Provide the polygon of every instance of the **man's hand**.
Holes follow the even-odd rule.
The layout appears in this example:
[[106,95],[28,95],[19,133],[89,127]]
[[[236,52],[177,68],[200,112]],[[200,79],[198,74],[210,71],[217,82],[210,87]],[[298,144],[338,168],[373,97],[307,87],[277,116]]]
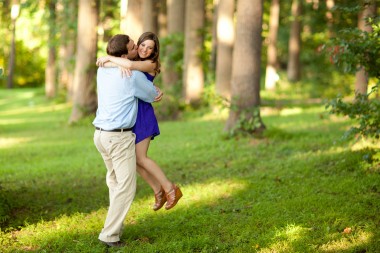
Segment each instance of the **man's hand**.
[[156,89],[158,94],[154,100],[154,102],[158,102],[161,101],[161,100],[163,96],[163,92],[156,86],[155,87]]
[[101,56],[103,57],[99,57],[96,62],[96,65],[99,67],[104,67],[104,64],[109,61],[110,61],[109,56]]

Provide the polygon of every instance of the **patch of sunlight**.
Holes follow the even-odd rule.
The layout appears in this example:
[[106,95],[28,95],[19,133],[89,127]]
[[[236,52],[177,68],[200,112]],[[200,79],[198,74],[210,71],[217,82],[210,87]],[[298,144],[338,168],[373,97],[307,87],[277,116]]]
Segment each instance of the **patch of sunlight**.
[[40,113],[56,111],[64,110],[69,108],[72,106],[68,103],[64,103],[66,104],[54,104],[49,106],[45,105],[41,106],[42,107],[37,107],[32,104],[31,104],[27,107],[23,107],[15,109],[10,110],[6,110],[8,111],[2,113],[2,115],[14,115],[32,112],[35,113]]
[[359,151],[364,149],[367,148],[375,148],[380,149],[380,142],[379,140],[375,141],[367,140],[369,139],[363,139],[362,137],[362,139],[356,142],[351,148],[351,150],[355,151]]
[[10,148],[10,147],[18,145],[24,143],[30,142],[33,139],[31,138],[0,138],[0,149]]
[[346,235],[338,240],[330,241],[327,243],[322,245],[318,250],[320,252],[337,252],[350,251],[362,245],[368,244],[373,239],[373,235],[371,233],[363,231],[360,231],[353,234]]
[[277,231],[275,235],[276,238],[282,238],[286,239],[290,241],[294,241],[300,239],[304,231],[307,230],[307,229],[300,226],[297,226],[293,224],[288,224],[284,229],[280,230]]
[[281,115],[279,116],[285,116],[292,115],[301,114],[303,111],[303,109],[301,108],[294,107],[296,108],[286,108],[281,110],[279,114]]
[[46,242],[53,240],[58,240],[63,237],[76,237],[76,238],[87,235],[97,233],[103,225],[105,213],[106,209],[101,211],[94,211],[90,213],[76,213],[69,216],[67,215],[63,215],[52,221],[41,221],[36,224],[27,224],[20,230],[11,232],[13,236],[8,236],[10,241],[17,240],[17,246],[24,249],[31,248],[37,251],[41,245],[46,244]]
[[[184,186],[180,186],[183,196],[179,202],[175,209],[184,208],[194,208],[194,206],[212,206],[217,204],[220,199],[228,199],[239,193],[247,187],[247,182],[243,181],[235,180],[226,180],[224,181],[215,181],[207,183],[199,184],[193,184],[186,187]],[[150,207],[153,203],[153,195],[142,199],[137,199],[133,200],[138,204],[132,205],[130,212],[130,217],[137,217],[144,218],[144,216],[151,215]],[[141,210],[141,206],[145,206],[149,207],[145,210]]]
[[226,108],[222,109],[218,108],[214,108],[211,112],[204,115],[203,115],[197,119],[193,120],[196,121],[203,121],[220,120],[225,120],[228,118],[229,110]]
[[306,232],[310,230],[311,229],[292,224],[288,224],[285,228],[280,229],[276,232],[274,240],[274,243],[267,248],[263,248],[258,251],[264,253],[269,252],[292,252],[292,246],[291,244],[292,242],[301,240],[305,233]]

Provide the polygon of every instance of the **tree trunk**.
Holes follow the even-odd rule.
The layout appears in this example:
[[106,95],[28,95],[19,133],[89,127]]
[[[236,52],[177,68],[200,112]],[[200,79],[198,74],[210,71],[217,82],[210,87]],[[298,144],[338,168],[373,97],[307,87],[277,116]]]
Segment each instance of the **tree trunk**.
[[45,94],[47,98],[52,98],[56,96],[56,85],[57,87],[56,80],[57,80],[56,75],[56,18],[56,0],[48,0],[49,18],[49,26],[48,49],[48,54],[47,65],[45,71]]
[[268,38],[267,61],[266,71],[265,84],[265,90],[274,90],[276,82],[279,80],[279,76],[277,72],[278,67],[277,52],[277,42],[279,23],[280,7],[279,0],[272,0],[270,10],[269,31]]
[[[185,14],[185,0],[167,0],[167,10],[168,24],[167,22],[168,30],[167,28],[168,35],[183,34],[184,30]],[[177,83],[180,79],[179,75],[176,70],[172,66],[176,63],[169,59],[164,66],[162,66],[163,72],[162,70],[163,76],[163,85],[168,89],[172,89]],[[171,55],[175,49],[172,45],[168,45],[167,50],[167,55]]]
[[199,56],[202,49],[203,41],[203,37],[200,31],[204,25],[204,0],[193,0],[191,1],[186,1],[185,28],[185,41],[184,64],[183,87],[183,95],[186,103],[196,104],[200,101],[204,86],[204,75],[202,66],[202,62]]
[[333,26],[334,22],[333,15],[333,9],[335,5],[335,4],[334,0],[326,0],[326,6],[327,8],[326,15],[328,32],[328,38],[332,38],[334,33],[333,32]]
[[212,20],[212,26],[211,31],[212,35],[211,42],[211,53],[209,65],[209,71],[215,72],[216,70],[216,66],[217,46],[217,29],[218,11],[218,7],[220,0],[213,0]]
[[97,44],[97,28],[99,16],[99,0],[79,0],[78,27],[78,33],[81,36],[77,36],[76,64],[74,81],[73,106],[72,113],[69,122],[71,123],[76,122],[85,116],[95,112],[97,104],[95,88],[96,86],[96,66],[94,63],[96,62]]
[[155,5],[155,1],[151,0],[143,0],[142,10],[143,16],[143,30],[144,32],[149,31],[154,33],[157,34],[158,30],[157,16],[158,12],[157,6]]
[[216,93],[228,99],[232,98],[231,97],[231,84],[232,66],[233,46],[235,35],[234,24],[233,20],[234,14],[234,0],[220,0],[218,5],[217,34],[217,43],[216,76]]
[[61,34],[59,47],[58,78],[58,86],[59,90],[66,90],[67,101],[72,101],[72,89],[74,77],[75,63],[74,65],[75,55],[75,42],[76,36],[74,27],[77,21],[77,3],[74,1],[60,1],[58,6],[59,12],[59,21],[58,23],[61,27]]
[[301,5],[301,0],[293,0],[292,7],[292,17],[293,19],[291,27],[289,42],[289,54],[288,59],[287,74],[288,78],[291,82],[295,82],[300,80],[300,72],[301,74],[300,65],[300,57],[301,39],[300,34],[301,36],[301,10],[302,12]]
[[262,39],[261,34],[262,30],[263,0],[238,0],[237,10],[236,36],[233,55],[232,78],[231,86],[232,98],[231,107],[228,120],[227,119],[225,130],[230,131],[234,129],[239,122],[238,131],[250,133],[261,133],[265,128],[260,116],[260,71],[261,57]]
[[[168,31],[167,30],[167,9],[166,0],[159,0],[156,2],[158,13],[157,21],[158,23],[158,31],[159,37],[163,38],[163,37],[167,36]],[[183,0],[178,0],[181,1]]]
[[[365,18],[370,17],[374,17],[376,14],[376,4],[373,2],[369,2],[359,14],[358,21],[358,29],[369,33],[373,31],[371,25],[367,24]],[[359,66],[359,70],[356,73],[355,92],[361,94],[367,94],[368,84],[368,74],[363,68]]]
[[136,44],[139,37],[143,32],[143,25],[142,4],[142,0],[122,0],[121,3],[121,23],[120,21],[121,29],[120,27],[121,33],[123,33],[129,35],[135,42]]

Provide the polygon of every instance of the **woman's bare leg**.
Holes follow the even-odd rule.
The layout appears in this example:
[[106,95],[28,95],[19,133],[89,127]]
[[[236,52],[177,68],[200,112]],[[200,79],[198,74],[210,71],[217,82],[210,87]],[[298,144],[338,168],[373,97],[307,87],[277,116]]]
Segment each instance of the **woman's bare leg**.
[[[136,150],[137,164],[139,168],[138,170],[140,174],[147,182],[151,186],[156,194],[160,189],[160,185],[166,193],[171,190],[173,186],[172,182],[168,180],[166,176],[159,166],[151,159],[147,155],[148,150],[151,138],[149,137],[136,144]],[[145,172],[141,171],[145,169]]]
[[137,171],[140,175],[148,184],[151,187],[155,194],[156,194],[161,190],[161,186],[159,182],[146,170],[140,166],[138,164],[137,167]]

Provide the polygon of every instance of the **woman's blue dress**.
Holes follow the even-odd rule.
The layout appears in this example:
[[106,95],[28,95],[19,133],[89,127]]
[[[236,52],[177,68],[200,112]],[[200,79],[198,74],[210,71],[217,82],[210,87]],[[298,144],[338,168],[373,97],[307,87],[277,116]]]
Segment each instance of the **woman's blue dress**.
[[[149,137],[153,140],[155,136],[159,135],[160,133],[158,124],[154,111],[152,104],[138,99],[138,109],[136,122],[132,130],[135,134],[136,138],[135,142],[136,144]],[[147,73],[143,72],[150,81],[152,81],[155,77]]]

